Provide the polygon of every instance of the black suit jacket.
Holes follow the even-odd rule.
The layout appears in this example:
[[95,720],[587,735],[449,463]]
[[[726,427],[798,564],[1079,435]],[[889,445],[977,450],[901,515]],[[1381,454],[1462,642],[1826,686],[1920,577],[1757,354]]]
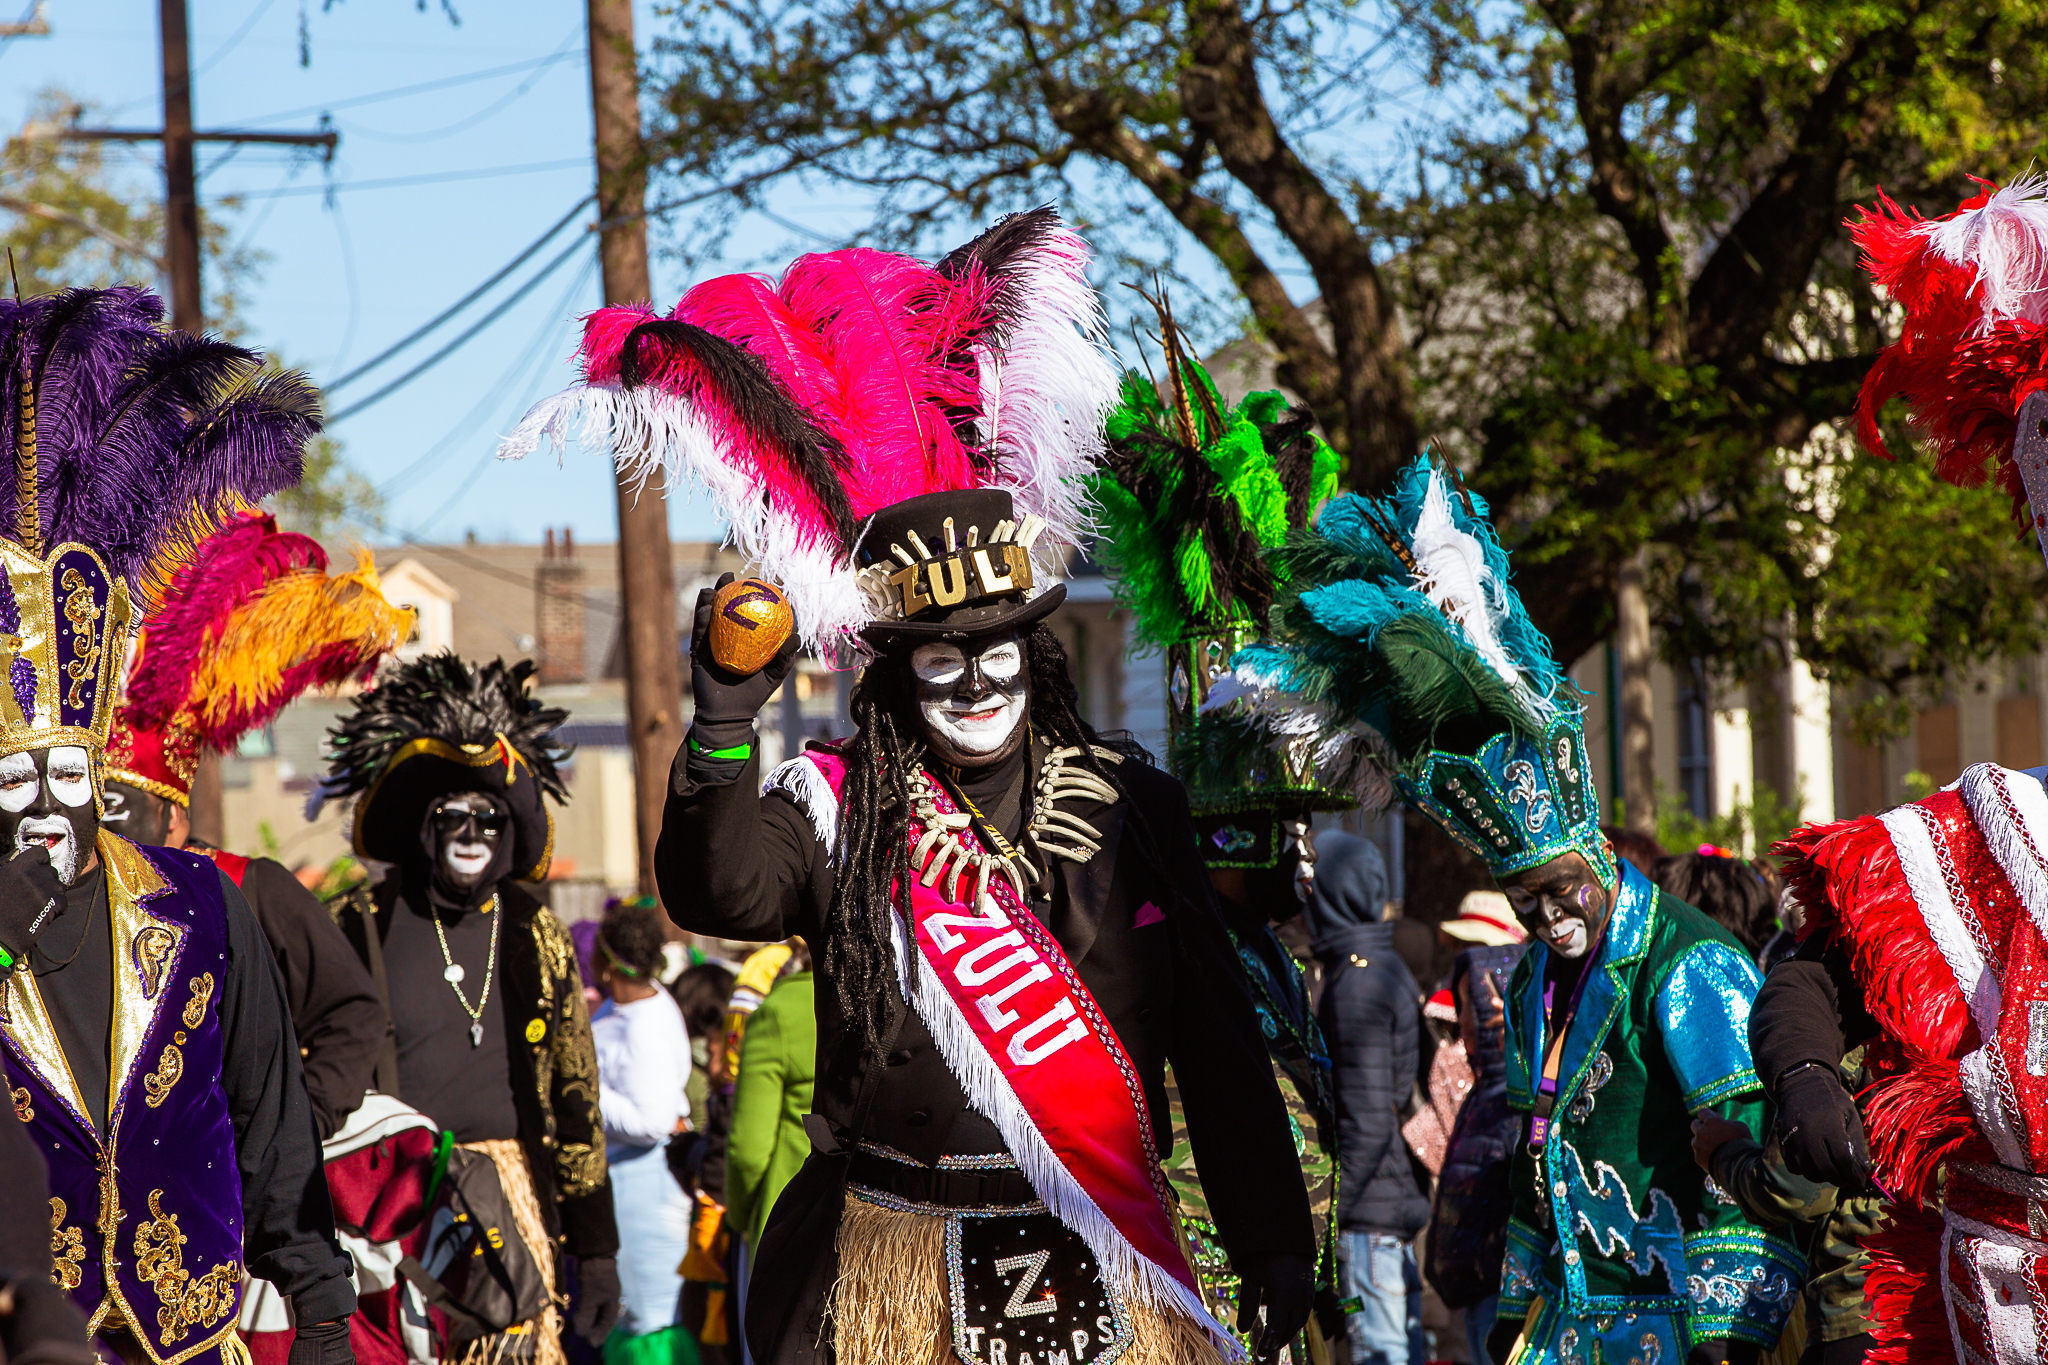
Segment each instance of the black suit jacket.
[[[1103,832],[1104,853],[1084,865],[1055,860],[1059,875],[1050,906],[1035,906],[1111,1024],[1142,1078],[1157,1151],[1163,1157],[1172,1139],[1163,1068],[1171,1060],[1212,1214],[1226,1248],[1239,1265],[1273,1254],[1313,1255],[1313,1232],[1298,1160],[1251,999],[1218,916],[1180,783],[1146,764],[1126,759],[1117,774],[1132,798],[1129,805],[1061,804]],[[675,765],[655,864],[663,901],[675,923],[693,931],[755,942],[799,934],[820,947],[833,884],[829,854],[803,810],[780,792],[761,797],[758,758],[750,758],[736,779],[718,782],[693,777],[684,748]],[[830,1359],[821,1344],[823,1304],[837,1270],[832,1238],[843,1197],[843,1176],[832,1155],[854,1141],[850,1129],[865,1068],[858,1039],[848,1030],[819,952],[818,1061],[810,1160],[780,1198],[757,1254],[748,1307],[749,1345],[763,1363]],[[891,981],[895,1036],[861,1139],[888,1145],[929,1164],[941,1155],[1003,1150],[994,1125],[972,1109],[924,1026]],[[1131,805],[1150,831],[1163,872],[1138,855]],[[1141,928],[1133,920],[1149,901],[1165,918]]]

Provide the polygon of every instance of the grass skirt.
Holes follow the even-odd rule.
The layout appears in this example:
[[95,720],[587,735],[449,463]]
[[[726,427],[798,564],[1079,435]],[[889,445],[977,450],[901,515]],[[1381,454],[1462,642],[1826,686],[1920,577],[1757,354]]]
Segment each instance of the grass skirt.
[[[945,1216],[888,1209],[848,1193],[837,1237],[839,1272],[828,1313],[838,1365],[959,1365],[952,1348],[945,1251]],[[1127,1304],[1136,1337],[1117,1365],[1223,1365],[1224,1356],[1199,1325],[1178,1314],[1164,1314],[1134,1303]]]

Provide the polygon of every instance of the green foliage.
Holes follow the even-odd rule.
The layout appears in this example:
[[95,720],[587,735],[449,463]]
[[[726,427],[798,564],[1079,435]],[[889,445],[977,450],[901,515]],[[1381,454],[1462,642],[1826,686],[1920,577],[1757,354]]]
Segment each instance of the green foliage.
[[1787,803],[1770,785],[1759,785],[1752,802],[1738,803],[1729,811],[1704,821],[1691,813],[1684,796],[1660,784],[1658,790],[1657,842],[1673,854],[1687,853],[1705,844],[1760,856],[1803,824],[1803,787]]
[[1824,680],[1874,684],[1877,690],[1848,714],[1852,731],[1865,744],[1903,735],[1913,711],[1936,700],[1944,679],[1996,659],[2030,654],[2043,644],[2048,575],[2032,530],[2016,534],[2006,514],[2009,500],[1994,488],[1961,489],[1935,479],[1929,460],[1908,456],[1893,463],[1849,452],[1845,443],[1815,441],[1783,462],[1781,479],[1697,503],[1665,533],[1680,552],[1658,559],[1653,582],[1665,607],[1662,646],[1673,659],[1700,659],[1724,679],[1755,676],[1799,656]]
[[278,857],[281,851],[281,846],[272,822],[267,819],[258,822],[258,838],[262,856],[274,859]]
[[351,855],[343,855],[334,859],[327,867],[313,888],[315,896],[328,906],[331,913],[339,913],[338,900],[355,887],[367,881],[369,874],[362,864]]
[[1937,214],[1967,194],[1966,172],[2008,180],[2048,145],[2048,4],[2035,0],[1625,0],[1588,7],[1559,0],[1281,0],[1104,0],[1080,6],[1036,0],[685,0],[655,44],[656,168],[685,188],[736,185],[670,229],[682,255],[718,251],[781,176],[871,204],[870,239],[931,250],[999,211],[1057,199],[1106,253],[1105,283],[1159,266],[1210,308],[1186,319],[1198,331],[1251,334],[1369,490],[1423,442],[1443,448],[1499,515],[1525,597],[1561,659],[1574,659],[1612,631],[1615,570],[1647,545],[1669,651],[1739,680],[1801,655],[1836,684],[1877,689],[1857,723],[1873,733],[1943,675],[2039,640],[2039,581],[1992,502],[1933,485],[1919,465],[1881,466],[1835,436],[1890,325],[1840,223],[1879,187]]

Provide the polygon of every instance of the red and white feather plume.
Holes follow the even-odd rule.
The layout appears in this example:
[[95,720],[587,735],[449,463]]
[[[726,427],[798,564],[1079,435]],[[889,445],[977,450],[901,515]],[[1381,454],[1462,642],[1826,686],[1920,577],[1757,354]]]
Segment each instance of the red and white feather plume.
[[668,485],[707,487],[742,553],[768,567],[790,599],[804,642],[825,657],[844,659],[874,615],[857,579],[852,558],[859,526],[872,512],[923,493],[986,487],[1008,489],[1018,510],[1047,524],[1034,553],[1077,541],[1089,522],[1084,483],[1100,448],[1103,421],[1118,399],[1118,375],[1106,345],[1101,305],[1085,278],[1089,250],[1050,207],[1010,217],[936,264],[866,248],[800,257],[775,284],[754,274],[714,278],[691,288],[665,318],[648,306],[606,307],[585,318],[581,384],[536,404],[498,450],[501,458],[522,458],[546,438],[560,449],[573,436],[610,449],[621,471],[643,480],[660,473]]
[[1880,354],[1862,386],[1857,405],[1858,433],[1868,450],[1888,458],[1878,427],[1879,411],[1895,395],[1907,398],[1913,420],[1935,443],[1939,477],[1963,486],[1981,485],[1995,462],[2001,486],[2013,497],[2015,518],[2027,522],[2027,494],[2012,456],[2018,410],[2031,393],[2048,386],[2048,179],[2031,175],[2002,188],[1989,184],[1946,217],[1929,220],[1883,196],[1849,225],[1874,279],[1905,312],[1900,337]]

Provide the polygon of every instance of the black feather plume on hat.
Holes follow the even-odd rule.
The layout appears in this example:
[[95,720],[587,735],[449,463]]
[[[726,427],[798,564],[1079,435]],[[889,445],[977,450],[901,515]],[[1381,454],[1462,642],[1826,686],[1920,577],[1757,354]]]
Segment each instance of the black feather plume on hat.
[[501,658],[473,666],[452,652],[440,652],[405,663],[357,698],[355,711],[341,719],[329,733],[333,744],[326,787],[331,798],[368,790],[397,751],[415,739],[435,737],[456,746],[487,746],[501,734],[532,772],[542,790],[560,804],[568,794],[558,768],[572,751],[556,742],[553,734],[568,718],[567,710],[542,705],[526,691],[537,665],[530,659],[507,665]]

